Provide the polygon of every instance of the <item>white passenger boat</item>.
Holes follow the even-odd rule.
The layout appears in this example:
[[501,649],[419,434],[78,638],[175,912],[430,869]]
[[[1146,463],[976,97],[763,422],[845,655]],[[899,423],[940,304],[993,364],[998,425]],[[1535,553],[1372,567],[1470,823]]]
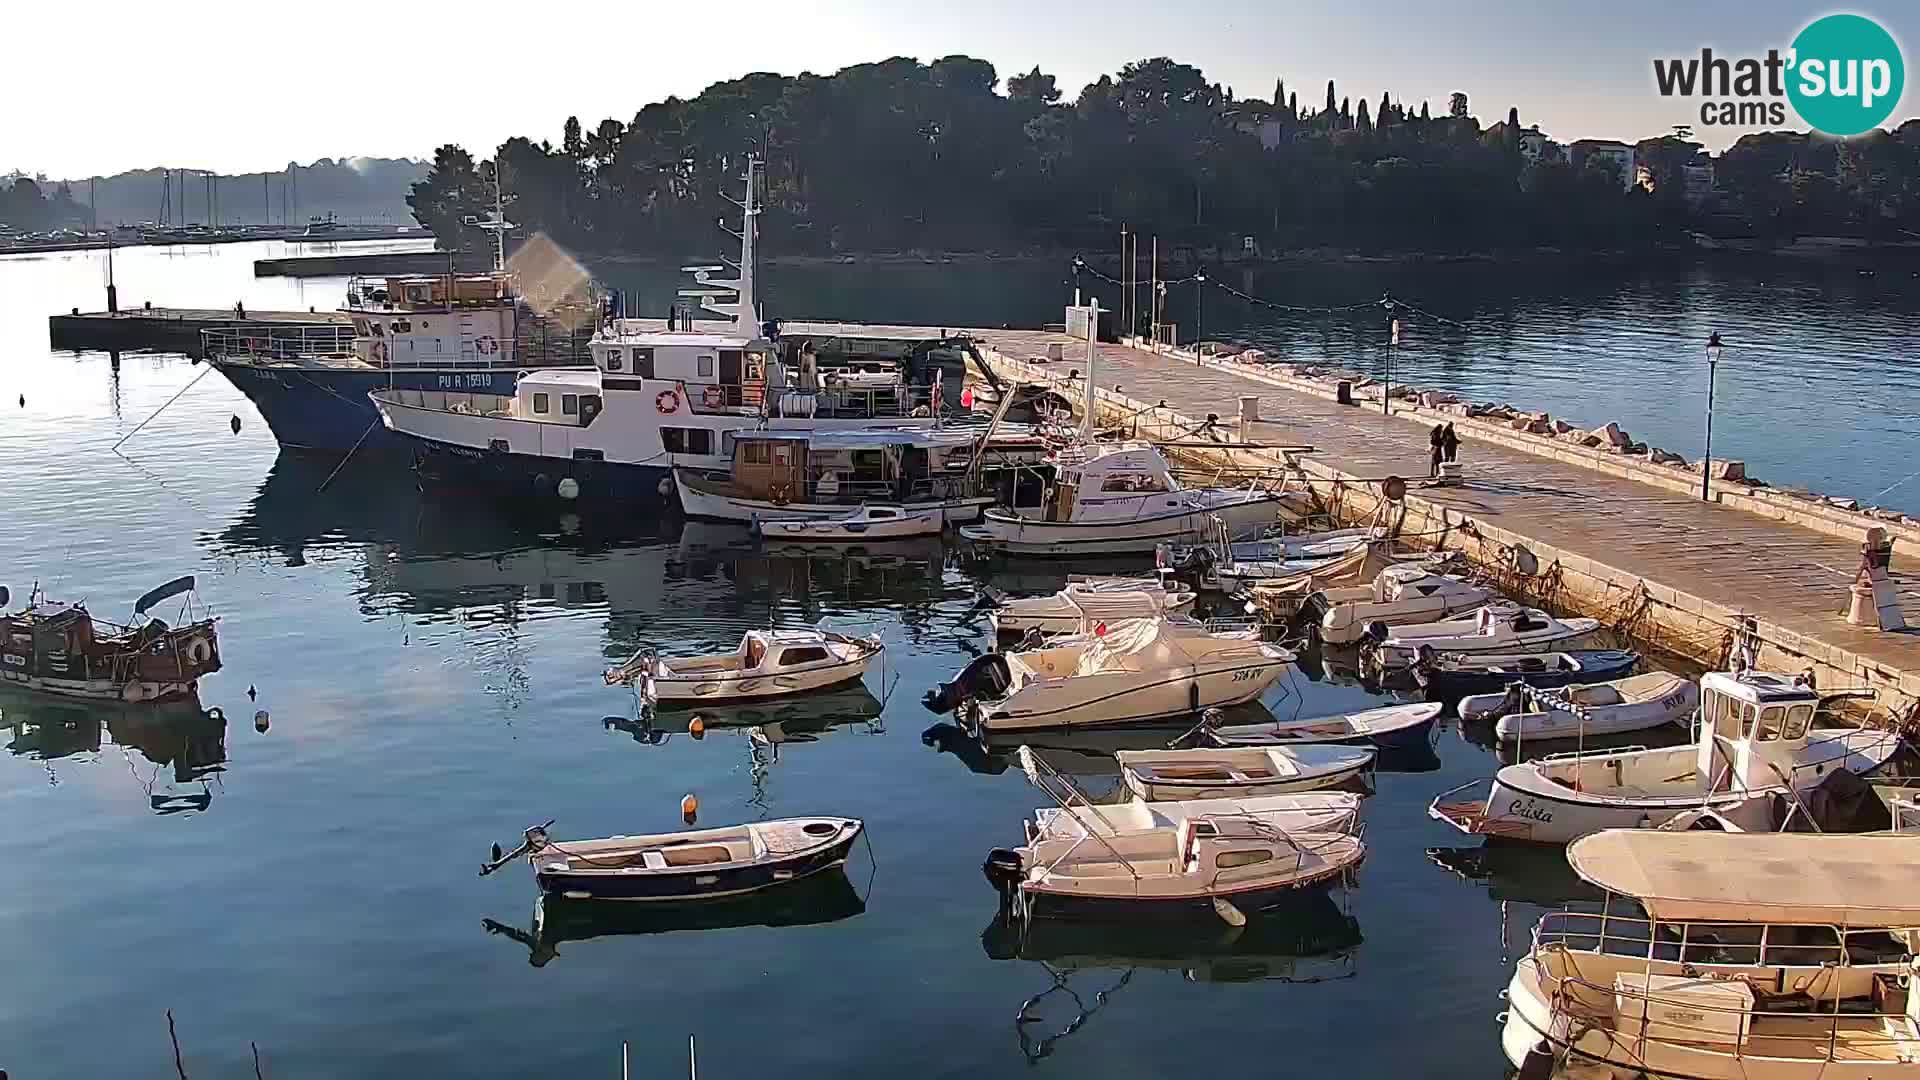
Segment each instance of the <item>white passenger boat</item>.
[[1335,787],[1356,780],[1372,768],[1377,752],[1372,748],[1334,745],[1285,746],[1120,751],[1115,754],[1124,783],[1137,798],[1147,801],[1251,797],[1277,793],[1306,792]]
[[1084,632],[1103,622],[1187,614],[1197,597],[1191,589],[1165,587],[1156,579],[1116,577],[1099,577],[1070,580],[1064,588],[1050,595],[1006,600],[989,614],[989,620],[997,634],[1023,634],[1033,629],[1049,635]]
[[636,685],[646,701],[669,706],[699,702],[770,698],[827,689],[859,680],[884,647],[877,636],[857,637],[814,629],[747,631],[737,649],[729,653],[687,657],[660,657],[651,650],[641,650],[618,667],[606,670],[604,677],[608,685]]
[[1020,756],[1030,778],[1082,824],[1077,831],[1055,827],[1017,847],[990,851],[982,870],[1001,895],[1004,906],[1020,918],[1073,917],[1096,919],[1217,919],[1239,927],[1262,911],[1296,902],[1304,895],[1343,881],[1358,868],[1367,848],[1352,831],[1287,831],[1253,815],[1207,813],[1139,831],[1109,832],[1090,816],[1088,805],[1068,784],[1062,793],[1056,775],[1022,746]]
[[[1260,642],[1255,632],[1214,633],[1189,620],[1139,619],[1107,624],[1105,631],[1081,635],[1037,649],[998,655],[999,672],[974,695],[975,722],[982,731],[993,732],[1142,723],[1232,705],[1256,698],[1285,673],[1295,656],[1284,649]],[[1006,688],[991,697],[990,685]]]
[[1494,720],[1496,737],[1505,742],[1538,739],[1558,739],[1627,733],[1689,722],[1699,706],[1699,686],[1694,680],[1667,672],[1652,672],[1611,681],[1540,691],[1516,683],[1505,693],[1469,696],[1461,700],[1457,709],[1463,721]]
[[1920,1077],[1920,995],[1911,985],[1920,938],[1920,862],[1911,857],[1913,838],[1896,835],[1729,834],[1610,831],[1584,838],[1567,851],[1575,873],[1608,893],[1598,910],[1567,910],[1543,917],[1507,988],[1501,1040],[1504,1053],[1523,1078],[1554,1075],[1697,1078],[1701,1080],[1885,1080]]
[[1256,483],[1234,488],[1185,488],[1172,474],[1166,459],[1155,445],[1140,440],[1109,444],[1081,443],[1057,452],[1050,460],[1056,473],[1043,507],[988,510],[978,525],[963,529],[960,535],[985,551],[1026,557],[1059,557],[1152,552],[1158,544],[1201,539],[1217,516],[1234,535],[1257,530],[1304,510],[1306,495]]
[[1078,837],[1093,829],[1106,836],[1168,828],[1211,815],[1235,815],[1258,819],[1282,831],[1356,832],[1360,824],[1360,795],[1344,791],[1316,791],[1273,795],[1146,802],[1136,799],[1114,804],[1088,804],[1076,812],[1056,807],[1036,808],[1028,840],[1065,836]]
[[1381,622],[1392,628],[1433,623],[1496,601],[1499,597],[1489,589],[1454,576],[1435,573],[1419,564],[1404,564],[1385,568],[1369,586],[1324,589],[1307,597],[1304,609],[1313,616],[1322,642],[1342,646],[1359,640],[1371,623]]
[[1788,676],[1757,672],[1706,674],[1700,684],[1702,719],[1697,743],[1674,747],[1557,755],[1500,768],[1483,799],[1465,794],[1483,780],[1445,792],[1430,806],[1430,814],[1466,832],[1543,843],[1563,843],[1608,828],[1655,828],[1685,811],[1707,809],[1749,831],[1766,830],[1772,822],[1772,798],[1812,788],[1838,769],[1865,776],[1886,762],[1902,743],[1897,733],[1867,729],[1817,729],[1810,727],[1820,700],[1817,691]]
[[1543,610],[1506,603],[1485,606],[1467,618],[1393,628],[1371,623],[1364,638],[1370,662],[1385,672],[1411,666],[1424,652],[1460,655],[1557,651],[1584,648],[1596,642],[1600,635],[1600,623],[1592,618],[1557,619]]
[[756,521],[754,525],[766,540],[802,543],[844,543],[939,535],[944,529],[944,513],[936,508],[910,509],[896,505],[866,504],[835,518]]
[[1218,747],[1296,746],[1338,744],[1371,745],[1380,749],[1401,749],[1426,744],[1431,737],[1432,729],[1444,707],[1442,702],[1398,704],[1349,713],[1245,725],[1226,725],[1206,728],[1202,734],[1205,742]]

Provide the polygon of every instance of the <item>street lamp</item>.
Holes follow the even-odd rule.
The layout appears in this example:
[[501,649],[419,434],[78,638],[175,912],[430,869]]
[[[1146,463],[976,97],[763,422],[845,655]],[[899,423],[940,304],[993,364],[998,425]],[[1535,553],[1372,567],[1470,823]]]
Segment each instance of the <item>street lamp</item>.
[[1723,344],[1719,332],[1710,333],[1705,352],[1709,363],[1709,374],[1704,448],[1702,466],[1702,501],[1710,501],[1710,486],[1712,462],[1711,453],[1711,435],[1715,376],[1717,372],[1717,364],[1723,352]]
[[1198,357],[1202,336],[1202,296],[1207,279],[1203,270],[1195,274],[1196,288],[1195,342],[1196,357]]

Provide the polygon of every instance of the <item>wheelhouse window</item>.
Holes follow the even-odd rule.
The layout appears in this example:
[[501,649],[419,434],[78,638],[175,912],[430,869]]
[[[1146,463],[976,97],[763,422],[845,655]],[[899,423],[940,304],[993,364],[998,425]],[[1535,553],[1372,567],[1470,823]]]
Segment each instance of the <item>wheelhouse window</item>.
[[1807,735],[1814,712],[1814,706],[1810,704],[1793,705],[1788,709],[1783,738],[1792,739],[1800,739]]
[[828,654],[824,648],[813,646],[788,648],[783,651],[778,663],[784,666],[821,661],[828,659]]
[[533,411],[536,414],[544,414],[549,412],[549,395],[546,393],[539,393],[537,392],[532,395]]
[[618,348],[607,348],[606,353],[605,368],[610,371],[623,371],[623,357],[622,350]]
[[1781,737],[1785,720],[1786,709],[1780,706],[1771,706],[1760,711],[1760,736],[1761,741],[1770,741]]
[[583,461],[604,461],[604,451],[597,449],[576,448],[572,452],[573,459]]
[[563,415],[573,416],[579,414],[579,399],[577,394],[563,394],[561,398],[561,411]]
[[705,428],[684,428],[663,426],[660,430],[663,448],[667,453],[680,454],[711,455],[713,451],[713,431]]
[[1159,477],[1143,474],[1114,474],[1104,479],[1100,490],[1104,493],[1158,493],[1168,490]]
[[715,367],[715,358],[711,355],[704,354],[697,357],[697,375],[702,378],[713,378]]
[[765,465],[770,463],[770,449],[767,444],[759,442],[745,444],[741,449],[741,459],[744,464]]

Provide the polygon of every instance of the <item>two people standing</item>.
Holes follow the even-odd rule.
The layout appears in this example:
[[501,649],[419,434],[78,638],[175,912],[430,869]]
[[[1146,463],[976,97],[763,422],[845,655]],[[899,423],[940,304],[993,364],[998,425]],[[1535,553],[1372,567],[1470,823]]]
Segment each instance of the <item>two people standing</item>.
[[1452,423],[1448,422],[1444,425],[1434,425],[1430,433],[1430,478],[1439,476],[1441,463],[1455,461],[1460,440]]

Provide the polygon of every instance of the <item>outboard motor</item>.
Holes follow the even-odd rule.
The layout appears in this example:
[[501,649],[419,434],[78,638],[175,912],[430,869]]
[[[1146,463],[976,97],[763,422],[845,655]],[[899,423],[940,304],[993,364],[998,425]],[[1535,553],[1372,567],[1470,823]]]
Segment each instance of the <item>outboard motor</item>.
[[923,704],[932,712],[943,715],[952,712],[968,700],[993,699],[1004,696],[1011,684],[1011,674],[1004,657],[996,652],[980,656],[971,662],[952,680],[927,691],[923,698]]
[[982,870],[985,877],[1000,895],[1003,910],[1011,908],[1018,893],[1019,885],[1025,874],[1024,861],[1018,851],[1006,848],[995,848],[990,851],[983,863]]
[[1375,620],[1370,622],[1363,628],[1362,641],[1375,646],[1382,644],[1387,640],[1391,632],[1389,625],[1381,620]]
[[1478,722],[1494,722],[1504,717],[1528,712],[1529,706],[1522,683],[1517,681],[1507,684],[1502,700],[1494,708],[1475,718]]

